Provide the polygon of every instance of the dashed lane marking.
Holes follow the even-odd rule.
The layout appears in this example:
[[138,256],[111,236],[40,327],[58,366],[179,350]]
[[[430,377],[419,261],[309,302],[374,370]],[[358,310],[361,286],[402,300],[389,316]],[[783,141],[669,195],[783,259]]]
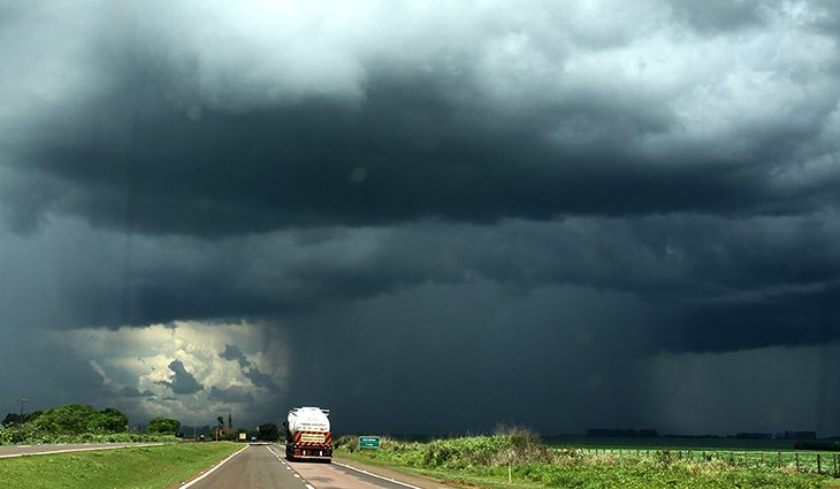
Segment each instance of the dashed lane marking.
[[293,477],[300,479],[308,489],[316,489],[312,486],[295,471],[293,469],[279,454],[267,446],[266,448],[270,451],[275,458],[284,465],[286,469],[293,473]]

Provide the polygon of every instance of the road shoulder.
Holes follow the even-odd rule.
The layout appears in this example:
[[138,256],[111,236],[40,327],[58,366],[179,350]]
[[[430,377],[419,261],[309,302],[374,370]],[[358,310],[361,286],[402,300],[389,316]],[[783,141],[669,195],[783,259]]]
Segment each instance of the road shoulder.
[[213,473],[235,457],[250,447],[246,443],[242,448],[223,459],[206,469],[195,475],[189,479],[180,483],[179,485],[182,489],[186,489],[198,483]]
[[80,452],[109,450],[131,448],[139,448],[164,445],[164,443],[156,442],[154,443],[106,443],[84,444],[58,444],[36,445],[8,445],[0,446],[0,459],[32,456],[51,455],[75,452]]
[[390,467],[369,464],[338,456],[333,456],[333,463],[335,463],[361,470],[386,479],[401,482],[422,489],[450,489],[457,487],[438,480]]

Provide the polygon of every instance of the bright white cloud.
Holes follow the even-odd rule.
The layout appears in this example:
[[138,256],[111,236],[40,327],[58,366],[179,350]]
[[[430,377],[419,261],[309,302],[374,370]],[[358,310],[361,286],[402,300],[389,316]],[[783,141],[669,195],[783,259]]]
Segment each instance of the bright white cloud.
[[[254,384],[236,361],[226,359],[221,356],[227,345],[236,345],[262,373],[268,376],[283,390],[287,384],[287,356],[285,344],[277,340],[277,333],[273,334],[271,343],[263,326],[251,323],[204,323],[196,321],[177,321],[171,324],[156,324],[141,328],[124,327],[116,330],[96,329],[80,329],[53,333],[53,340],[72,347],[81,358],[87,358],[91,367],[100,377],[105,385],[112,386],[115,394],[127,387],[150,392],[155,396],[135,399],[141,406],[137,411],[151,416],[158,415],[174,416],[187,422],[195,418],[207,423],[219,413],[232,409],[242,412],[249,412],[256,407],[208,396],[212,388],[251,394],[258,404],[262,405],[276,399],[278,392],[270,392]],[[185,369],[204,389],[192,394],[176,394],[165,384],[172,380],[174,373],[169,366],[174,360],[182,362]]]

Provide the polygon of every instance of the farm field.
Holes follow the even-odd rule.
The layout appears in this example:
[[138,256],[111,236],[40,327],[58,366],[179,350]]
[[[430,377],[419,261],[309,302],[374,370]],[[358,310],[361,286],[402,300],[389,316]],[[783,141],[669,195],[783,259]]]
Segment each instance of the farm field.
[[508,434],[437,440],[423,443],[384,439],[380,450],[360,450],[349,440],[342,440],[337,456],[365,463],[385,465],[434,478],[446,482],[483,487],[623,488],[812,488],[840,488],[840,480],[833,477],[837,472],[837,453],[716,449],[702,450],[663,450],[647,448],[581,448],[548,446],[529,432],[513,432]]

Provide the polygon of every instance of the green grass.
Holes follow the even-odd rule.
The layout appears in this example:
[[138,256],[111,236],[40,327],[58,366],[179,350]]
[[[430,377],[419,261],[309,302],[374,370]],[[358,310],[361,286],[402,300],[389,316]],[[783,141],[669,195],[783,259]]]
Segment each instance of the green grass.
[[241,448],[242,444],[223,443],[184,443],[159,446],[35,456],[7,459],[0,459],[0,485],[5,489],[25,488],[30,489],[115,489],[160,489],[174,487]]
[[43,430],[28,424],[15,427],[5,427],[0,424],[0,445],[15,445],[24,444],[28,445],[69,443],[73,444],[84,443],[129,443],[152,442],[173,442],[177,440],[174,435],[123,432],[105,433],[62,433]]
[[[698,451],[691,459],[687,452],[616,450],[610,452],[581,449],[559,449],[543,446],[537,438],[513,434],[488,437],[469,437],[420,443],[383,439],[382,450],[358,450],[346,441],[336,452],[337,456],[366,463],[388,466],[458,485],[494,488],[655,488],[780,488],[803,489],[840,488],[840,483],[826,474],[815,474],[815,452],[800,453],[800,472],[796,471],[792,452],[783,453],[782,469],[778,467],[777,452],[766,453],[763,458],[760,452],[714,452],[712,457],[703,458]],[[823,471],[833,469],[833,454],[823,453]],[[508,460],[511,468],[512,483],[508,483]]]

